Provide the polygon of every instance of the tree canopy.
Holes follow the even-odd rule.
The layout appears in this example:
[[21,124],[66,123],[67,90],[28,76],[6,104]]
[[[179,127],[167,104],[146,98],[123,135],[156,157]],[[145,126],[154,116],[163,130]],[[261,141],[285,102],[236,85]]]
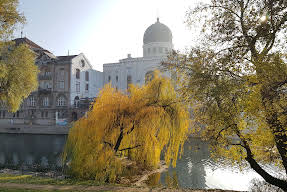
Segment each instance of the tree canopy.
[[27,46],[23,45],[17,45],[9,40],[16,28],[17,24],[23,24],[25,20],[24,16],[17,11],[18,0],[1,0],[0,3],[0,98],[1,104],[5,106],[8,110],[13,112],[17,111],[21,104],[22,100],[29,96],[30,92],[36,89],[38,85],[37,77],[38,71],[37,67],[35,65],[35,58],[34,54]]
[[171,163],[175,165],[179,154],[188,135],[189,121],[189,116],[185,106],[177,98],[173,85],[169,79],[155,75],[154,79],[146,85],[141,87],[131,85],[126,94],[116,90],[109,85],[105,86],[85,117],[78,120],[70,130],[65,150],[64,160],[70,161],[70,173],[74,176],[112,182],[122,174],[125,168],[121,163],[118,157],[126,157],[131,160],[136,162],[139,166],[149,169],[156,168],[159,164],[161,154],[163,154],[167,164]]
[[18,0],[1,0],[0,3],[0,16],[1,14],[0,21],[0,39],[1,41],[6,40],[11,36],[16,28],[17,24],[22,24],[25,22],[25,18],[22,14],[18,12],[17,8],[19,3]]
[[[254,170],[268,182],[282,189],[287,190],[286,178],[287,174],[287,75],[286,54],[287,2],[283,0],[267,0],[263,1],[251,0],[213,0],[208,4],[201,4],[197,7],[188,11],[186,23],[191,27],[202,22],[203,43],[193,47],[188,55],[173,53],[170,57],[170,61],[162,65],[177,72],[179,83],[179,92],[184,99],[192,104],[194,118],[192,126],[199,130],[202,138],[209,140],[212,154],[216,158],[224,157],[235,162],[242,163],[245,159]],[[277,178],[266,171],[261,167],[260,163],[273,163],[281,167],[285,173],[285,179]]]

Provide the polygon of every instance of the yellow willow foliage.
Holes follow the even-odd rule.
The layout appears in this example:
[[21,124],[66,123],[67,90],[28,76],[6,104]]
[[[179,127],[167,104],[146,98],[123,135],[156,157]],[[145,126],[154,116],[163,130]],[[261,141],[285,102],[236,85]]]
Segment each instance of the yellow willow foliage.
[[189,133],[189,114],[186,108],[178,99],[173,86],[170,80],[160,76],[157,71],[153,80],[143,87],[131,86],[127,94],[117,91],[109,85],[105,86],[85,117],[78,120],[70,130],[64,154],[64,160],[69,162],[69,170],[72,175],[82,178],[91,178],[96,180],[113,182],[123,171],[124,167],[121,162],[119,157],[126,157],[136,162],[138,166],[150,169],[155,168],[159,165],[161,154],[163,154],[167,164],[171,163],[175,167],[179,153],[183,151],[182,147]]
[[38,74],[38,69],[35,63],[35,55],[25,44],[17,46],[14,43],[8,42],[4,44],[0,44],[0,57],[2,58],[0,61],[0,102],[5,104],[8,110],[12,112],[16,112],[20,106],[23,100],[29,96],[32,91],[36,90],[38,86],[38,82],[37,78]]

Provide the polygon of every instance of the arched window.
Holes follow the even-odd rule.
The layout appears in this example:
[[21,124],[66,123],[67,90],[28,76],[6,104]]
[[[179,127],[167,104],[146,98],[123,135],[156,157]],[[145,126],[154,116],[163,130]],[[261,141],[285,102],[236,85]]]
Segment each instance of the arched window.
[[118,76],[116,76],[116,82],[118,82]]
[[85,73],[85,80],[88,81],[89,81],[89,72],[87,70]]
[[65,106],[66,104],[66,100],[64,96],[60,96],[57,100],[57,106]]
[[79,101],[80,101],[78,96],[77,95],[74,99],[74,107],[77,108],[79,107]]
[[80,69],[76,69],[76,78],[79,79],[80,79]]
[[85,66],[85,62],[82,58],[81,62],[81,66],[84,67]]
[[153,79],[154,77],[154,72],[152,71],[148,71],[145,75],[145,83],[147,83]]

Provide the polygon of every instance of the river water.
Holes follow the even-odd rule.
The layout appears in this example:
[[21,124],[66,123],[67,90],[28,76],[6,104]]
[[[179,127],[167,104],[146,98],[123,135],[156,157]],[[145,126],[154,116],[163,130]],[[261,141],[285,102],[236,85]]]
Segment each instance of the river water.
[[[231,167],[224,166],[211,160],[207,144],[199,139],[197,138],[191,138],[184,144],[184,152],[181,159],[177,159],[177,166],[174,168],[170,167],[168,172],[153,175],[148,182],[151,185],[155,185],[159,184],[166,185],[177,186],[185,188],[202,189],[215,188],[233,190],[248,190],[250,181],[255,178],[262,180],[259,175],[252,170],[248,168],[242,171],[238,168],[233,166]],[[33,169],[40,170],[61,169],[61,155],[67,136],[65,135],[46,135],[24,134],[0,134],[0,167],[3,168]],[[268,170],[273,170],[273,167],[269,167]],[[272,172],[276,173],[276,169]]]

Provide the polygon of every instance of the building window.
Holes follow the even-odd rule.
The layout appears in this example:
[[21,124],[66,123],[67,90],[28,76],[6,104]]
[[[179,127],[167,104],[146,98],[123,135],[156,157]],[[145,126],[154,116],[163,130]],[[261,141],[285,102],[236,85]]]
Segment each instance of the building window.
[[74,99],[74,107],[77,108],[79,107],[79,101],[80,101],[78,96],[77,95]]
[[163,52],[163,48],[161,47],[159,47],[159,53],[162,53]]
[[19,118],[20,114],[20,112],[18,110],[16,113],[16,117]]
[[89,72],[87,70],[85,73],[85,80],[88,81],[89,81]]
[[153,47],[153,52],[155,55],[156,51],[156,47]]
[[61,68],[59,74],[59,79],[64,80],[65,74],[64,68]]
[[133,76],[129,75],[127,77],[127,88],[128,90],[129,86],[132,82],[132,77]]
[[43,106],[49,106],[49,97],[44,97],[43,100],[43,104],[42,102]]
[[80,91],[80,82],[77,82],[76,85],[76,92],[79,93]]
[[35,98],[36,97],[32,96],[30,97],[29,98],[29,106],[35,106],[36,104]]
[[65,98],[62,96],[60,96],[57,101],[57,106],[65,106],[66,105]]
[[85,66],[85,62],[82,58],[81,62],[81,66],[84,67]]
[[51,89],[51,83],[46,81],[44,82],[40,82],[40,87],[46,89]]
[[76,69],[76,79],[80,79],[80,69]]
[[60,89],[64,89],[64,81],[59,81],[58,84],[58,88]]
[[89,89],[89,84],[86,84],[85,89],[87,92]]
[[3,118],[5,118],[5,114],[6,116],[5,111],[3,111],[2,115],[3,113]]
[[116,82],[118,82],[118,76],[116,76]]
[[46,111],[42,111],[41,114],[41,118],[48,118],[48,111],[44,112]]
[[150,49],[149,47],[147,52],[150,53]]
[[108,76],[108,82],[111,82],[111,76]]
[[[44,72],[44,76],[47,77],[51,76],[51,74],[50,69],[46,69]],[[43,73],[42,72],[42,74],[43,74]]]

